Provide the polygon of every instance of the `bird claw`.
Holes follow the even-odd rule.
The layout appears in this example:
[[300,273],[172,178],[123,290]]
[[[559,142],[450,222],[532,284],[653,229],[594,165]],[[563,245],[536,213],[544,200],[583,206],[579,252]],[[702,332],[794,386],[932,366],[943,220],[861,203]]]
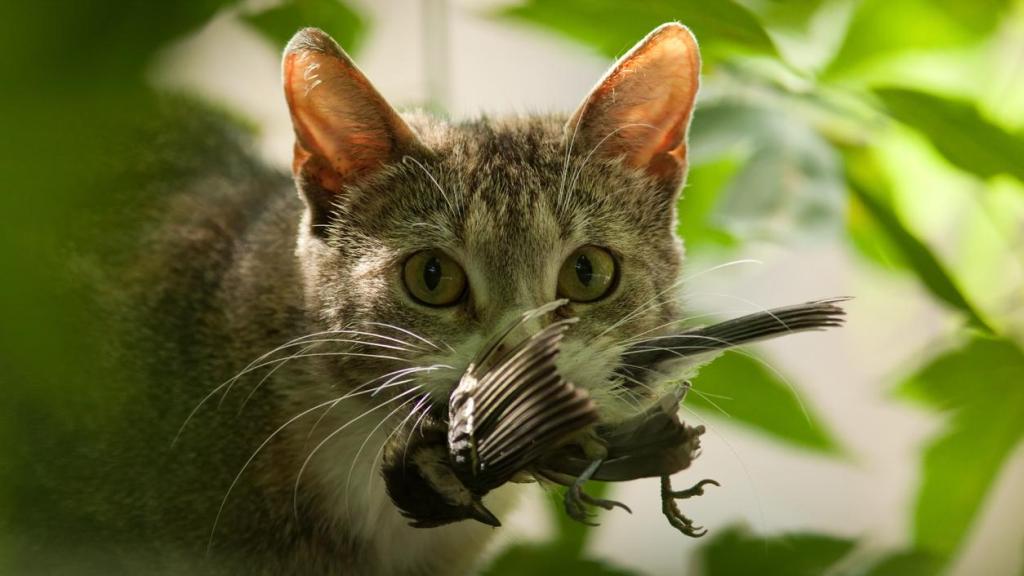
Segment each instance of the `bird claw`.
[[615,508],[620,508],[632,514],[631,508],[621,502],[593,497],[582,490],[583,484],[594,474],[603,460],[597,460],[566,490],[564,501],[565,511],[570,518],[589,526],[595,526],[599,524],[590,520],[595,515],[589,507],[599,507],[609,511]]
[[704,536],[708,531],[701,526],[695,526],[691,520],[681,512],[676,501],[702,495],[704,494],[704,486],[709,484],[719,486],[721,485],[716,481],[711,479],[702,480],[690,488],[673,492],[669,476],[662,476],[661,481],[662,510],[671,525],[687,536],[698,538]]
[[595,515],[589,507],[598,507],[609,511],[615,508],[620,508],[632,514],[631,509],[623,503],[618,501],[593,497],[583,491],[581,484],[575,484],[566,491],[564,503],[567,515],[578,522],[591,526],[595,526],[599,524],[590,520]]

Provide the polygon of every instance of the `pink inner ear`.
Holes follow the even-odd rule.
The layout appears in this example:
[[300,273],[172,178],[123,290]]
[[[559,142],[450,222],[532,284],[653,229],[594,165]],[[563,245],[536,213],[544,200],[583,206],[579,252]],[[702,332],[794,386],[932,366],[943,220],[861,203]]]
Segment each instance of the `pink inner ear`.
[[643,169],[660,178],[680,178],[685,167],[686,151],[685,139],[699,84],[700,59],[697,45],[690,32],[677,23],[662,26],[638,44],[614,66],[570,121],[570,132],[578,119],[585,144],[596,148],[596,152],[606,157],[619,157],[628,165]]
[[285,91],[297,139],[292,169],[298,175],[304,171],[330,190],[340,190],[342,185],[368,173],[395,159],[402,153],[418,146],[417,138],[362,74],[332,42],[326,50],[302,49],[286,54],[283,67]]
[[388,157],[391,151],[391,143],[386,131],[380,125],[374,126],[373,111],[364,110],[365,118],[359,119],[359,95],[352,95],[353,90],[361,89],[351,76],[352,70],[347,70],[341,60],[322,53],[306,52],[289,54],[285,61],[285,85],[298,146],[295,162],[303,165],[310,155],[320,157],[343,179],[354,176]]

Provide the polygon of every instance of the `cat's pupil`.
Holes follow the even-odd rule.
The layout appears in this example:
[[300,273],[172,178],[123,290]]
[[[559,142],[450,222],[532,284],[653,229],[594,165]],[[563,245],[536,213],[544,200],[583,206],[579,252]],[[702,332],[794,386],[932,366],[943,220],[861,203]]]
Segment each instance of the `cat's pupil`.
[[423,275],[424,283],[428,290],[432,291],[436,289],[442,277],[442,267],[440,261],[435,257],[431,257],[427,262],[424,268]]
[[576,275],[583,286],[588,286],[593,278],[593,268],[589,258],[585,255],[581,255],[576,259],[575,266]]

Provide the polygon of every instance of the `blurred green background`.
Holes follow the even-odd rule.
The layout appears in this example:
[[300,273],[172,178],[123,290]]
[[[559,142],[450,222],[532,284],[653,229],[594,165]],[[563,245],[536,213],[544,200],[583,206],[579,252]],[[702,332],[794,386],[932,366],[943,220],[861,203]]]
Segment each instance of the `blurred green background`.
[[[740,574],[940,574],[955,568],[1008,461],[1019,459],[1024,416],[1024,2],[1004,0],[728,0],[457,2],[390,2],[396,20],[414,18],[422,25],[422,44],[411,53],[427,67],[418,104],[451,113],[447,61],[450,12],[469,12],[491,24],[559,38],[612,60],[659,23],[674,20],[689,25],[701,42],[705,82],[691,133],[691,171],[680,209],[680,227],[691,261],[713,263],[735,259],[751,246],[767,244],[797,254],[824,240],[839,244],[866,274],[916,284],[915,298],[933,301],[944,317],[903,369],[890,373],[879,402],[933,411],[940,423],[918,450],[911,509],[890,511],[907,517],[905,546],[864,546],[872,534],[758,533],[742,526],[714,528],[685,563],[708,576]],[[303,25],[323,27],[359,58],[359,47],[389,23],[367,4],[326,0],[242,3],[226,0],[152,3],[112,2],[6,2],[0,10],[3,137],[0,141],[0,257],[5,275],[0,283],[0,543],[0,568],[19,532],[8,513],[25,496],[33,443],[56,426],[88,428],[116,409],[118,394],[106,388],[102,366],[110,335],[82,287],[89,281],[83,253],[114,260],[131,242],[133,196],[130,182],[161,176],[146,172],[145,140],[203,131],[194,118],[154,127],[162,103],[153,67],[173,47],[227,13],[276,51]],[[727,355],[701,373],[688,404],[699,414],[725,412],[732,424],[818,459],[850,457],[826,416],[789,391],[790,379],[751,355]],[[552,504],[554,531],[547,541],[507,544],[483,572],[490,575],[536,573],[637,574],[587,545],[592,533],[564,519]],[[252,95],[282,108],[279,92]],[[1021,561],[1022,538],[1014,550],[995,550]],[[216,160],[216,143],[196,142]],[[883,327],[889,318],[853,320]],[[873,363],[853,348],[854,363]]]

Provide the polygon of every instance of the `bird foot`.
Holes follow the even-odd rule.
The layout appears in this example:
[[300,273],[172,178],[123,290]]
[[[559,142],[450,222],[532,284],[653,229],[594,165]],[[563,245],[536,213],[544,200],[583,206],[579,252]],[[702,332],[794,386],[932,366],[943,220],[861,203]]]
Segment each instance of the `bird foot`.
[[568,516],[581,523],[591,526],[599,525],[589,519],[595,515],[589,507],[599,507],[609,511],[615,508],[620,508],[632,514],[632,510],[628,506],[621,502],[593,497],[586,493],[583,489],[583,485],[596,471],[604,460],[595,460],[573,484],[567,489],[564,500],[565,510]]
[[681,512],[676,501],[702,495],[704,494],[704,486],[709,484],[719,486],[721,485],[716,481],[711,479],[702,480],[690,488],[673,492],[669,476],[661,476],[661,485],[662,510],[671,525],[687,536],[698,538],[706,534],[707,530],[700,526],[695,526],[691,520]]

